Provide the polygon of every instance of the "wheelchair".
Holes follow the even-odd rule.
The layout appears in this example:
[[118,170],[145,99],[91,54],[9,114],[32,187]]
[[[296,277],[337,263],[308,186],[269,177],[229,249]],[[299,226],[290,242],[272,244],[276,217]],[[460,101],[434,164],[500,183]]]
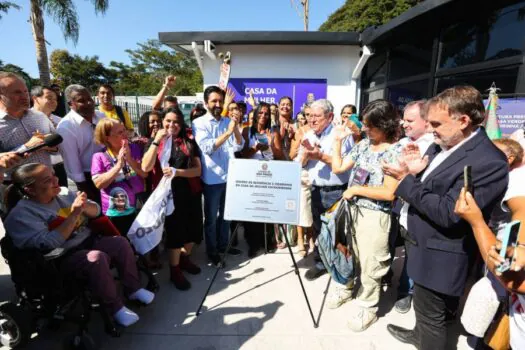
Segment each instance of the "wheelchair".
[[[25,348],[30,339],[32,334],[43,329],[47,323],[48,328],[55,329],[63,322],[71,322],[78,325],[78,330],[63,340],[63,349],[76,349],[91,350],[97,348],[93,339],[89,334],[87,329],[90,321],[90,312],[95,310],[101,313],[106,333],[113,337],[120,337],[120,332],[112,317],[103,305],[91,295],[86,284],[80,281],[63,277],[58,268],[59,262],[65,251],[60,247],[46,254],[35,250],[21,250],[16,248],[7,232],[5,237],[0,241],[1,253],[11,270],[11,278],[14,283],[18,302],[7,302],[0,305],[0,344],[15,349]],[[139,274],[143,273],[147,276],[148,282],[146,288],[154,292],[158,290],[159,286],[153,275],[146,267],[142,257],[137,257],[137,265]],[[80,313],[75,312],[80,306]]]

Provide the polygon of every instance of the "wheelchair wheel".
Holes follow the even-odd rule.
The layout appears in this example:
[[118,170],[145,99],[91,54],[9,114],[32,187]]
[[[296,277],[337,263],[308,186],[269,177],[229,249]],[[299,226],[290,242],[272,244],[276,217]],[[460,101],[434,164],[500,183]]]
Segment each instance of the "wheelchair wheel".
[[32,331],[31,327],[32,321],[31,312],[21,307],[10,302],[0,305],[0,344],[13,349],[17,349],[25,347],[31,337]]
[[76,333],[71,334],[64,339],[63,346],[63,350],[94,350],[98,349],[98,348],[93,338],[85,331],[80,335]]

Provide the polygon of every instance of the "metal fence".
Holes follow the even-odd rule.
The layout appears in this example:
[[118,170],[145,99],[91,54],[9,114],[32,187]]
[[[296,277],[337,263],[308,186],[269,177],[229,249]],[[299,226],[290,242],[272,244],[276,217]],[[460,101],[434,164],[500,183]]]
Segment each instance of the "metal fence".
[[[152,110],[152,106],[149,104],[139,103],[139,96],[135,96],[135,101],[133,102],[116,99],[115,105],[119,106],[124,109],[128,112],[133,124],[136,131],[137,131],[140,118],[144,113]],[[189,118],[191,110],[196,106],[196,102],[179,102],[179,107],[183,113],[187,124],[190,120]],[[98,98],[95,95],[94,99],[97,105],[99,104]]]

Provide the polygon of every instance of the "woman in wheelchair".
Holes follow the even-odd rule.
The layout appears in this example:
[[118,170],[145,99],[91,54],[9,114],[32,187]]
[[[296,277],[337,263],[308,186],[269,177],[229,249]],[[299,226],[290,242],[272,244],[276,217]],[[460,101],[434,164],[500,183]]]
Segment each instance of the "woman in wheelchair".
[[16,168],[12,174],[12,184],[8,189],[7,200],[10,211],[5,222],[6,229],[17,249],[37,249],[45,252],[59,248],[64,250],[64,254],[60,259],[59,269],[65,276],[86,281],[93,295],[99,298],[116,321],[123,326],[128,326],[138,321],[139,316],[124,306],[123,299],[119,294],[110,267],[111,262],[117,267],[124,290],[130,300],[136,300],[145,304],[151,303],[155,295],[146,289],[141,288],[134,254],[129,242],[122,236],[100,236],[90,230],[88,220],[100,216],[100,206],[88,199],[84,192],[75,193],[60,185],[51,168],[43,164],[29,163]]

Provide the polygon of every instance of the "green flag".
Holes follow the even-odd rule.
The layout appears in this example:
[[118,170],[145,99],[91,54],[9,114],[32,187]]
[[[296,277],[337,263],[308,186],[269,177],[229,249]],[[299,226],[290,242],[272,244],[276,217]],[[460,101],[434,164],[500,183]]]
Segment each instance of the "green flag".
[[487,109],[487,117],[485,125],[487,135],[491,140],[498,139],[502,137],[501,129],[500,129],[497,116],[498,100],[497,89],[494,83],[489,90],[489,95]]

